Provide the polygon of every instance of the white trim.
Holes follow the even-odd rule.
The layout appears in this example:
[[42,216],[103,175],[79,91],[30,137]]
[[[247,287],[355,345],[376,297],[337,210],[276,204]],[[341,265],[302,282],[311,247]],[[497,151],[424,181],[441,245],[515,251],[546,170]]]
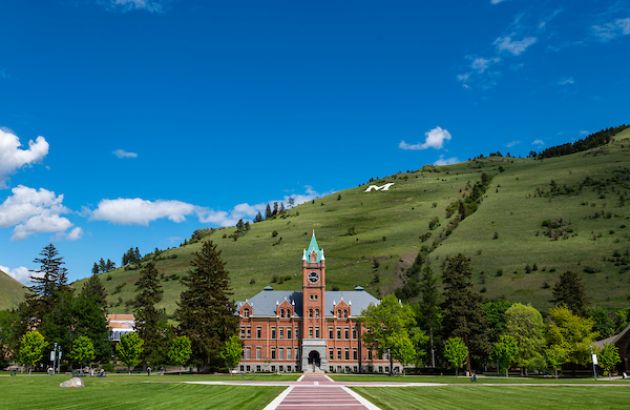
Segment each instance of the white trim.
[[368,409],[371,410],[380,410],[380,408],[376,406],[366,399],[346,386],[341,386],[341,388],[357,400],[364,406]]
[[282,392],[272,401],[262,410],[275,410],[288,395],[293,390],[294,386],[290,386]]
[[304,379],[305,375],[306,374],[302,374],[297,380],[297,382],[300,382]]

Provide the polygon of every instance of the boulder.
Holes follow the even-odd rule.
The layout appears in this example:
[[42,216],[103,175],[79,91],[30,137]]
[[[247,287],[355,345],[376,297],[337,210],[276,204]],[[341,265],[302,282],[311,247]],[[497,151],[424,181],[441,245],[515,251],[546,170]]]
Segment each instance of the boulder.
[[80,388],[84,387],[84,384],[82,379],[78,377],[74,377],[70,379],[61,383],[60,382],[60,387],[65,388]]

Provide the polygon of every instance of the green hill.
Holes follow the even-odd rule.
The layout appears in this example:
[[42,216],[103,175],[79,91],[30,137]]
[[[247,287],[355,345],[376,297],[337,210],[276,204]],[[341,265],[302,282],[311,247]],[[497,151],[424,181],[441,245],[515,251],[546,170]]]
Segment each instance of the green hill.
[[17,305],[22,299],[24,295],[24,288],[20,283],[4,272],[0,270],[0,310],[8,309],[13,307]]
[[[562,271],[573,270],[581,274],[592,302],[609,307],[626,307],[630,299],[630,129],[626,129],[605,145],[569,155],[544,159],[491,156],[442,167],[430,166],[371,182],[378,185],[394,182],[389,191],[364,192],[368,184],[338,192],[291,209],[281,216],[255,224],[236,241],[232,238],[235,228],[206,231],[203,239],[213,239],[221,249],[231,275],[236,300],[252,296],[269,283],[276,289],[298,289],[301,285],[301,250],[308,245],[310,232],[315,228],[319,244],[327,251],[327,287],[350,288],[359,284],[376,294],[387,294],[402,286],[406,268],[410,266],[421,247],[425,246],[427,260],[438,273],[444,257],[460,252],[472,258],[478,289],[488,297],[504,297],[515,301],[530,302],[544,309],[551,295],[550,288]],[[165,294],[163,305],[170,311],[174,310],[181,287],[178,280],[188,269],[191,254],[201,245],[197,242],[148,256],[144,260],[154,259],[162,275]],[[138,274],[137,265],[102,274],[115,311],[126,311],[125,302],[131,299]],[[458,223],[458,200],[481,193],[480,205],[467,203],[466,218]],[[477,188],[483,172],[490,178],[484,191]]]

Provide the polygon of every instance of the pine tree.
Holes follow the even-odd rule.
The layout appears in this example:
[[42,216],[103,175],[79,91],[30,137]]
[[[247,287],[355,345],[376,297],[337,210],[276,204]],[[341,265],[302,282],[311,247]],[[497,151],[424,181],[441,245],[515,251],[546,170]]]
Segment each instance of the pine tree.
[[420,288],[421,300],[419,307],[420,316],[426,330],[429,337],[430,366],[435,367],[435,354],[434,336],[439,326],[440,318],[439,291],[436,277],[434,276],[430,266],[426,266],[423,270],[420,282]]
[[[481,305],[482,298],[479,293],[474,291],[471,279],[472,275],[469,259],[459,253],[457,256],[446,258],[443,268],[443,282],[444,288],[442,308],[444,313],[443,320],[443,329],[444,339],[451,337],[461,337],[469,348],[472,355],[483,356],[488,353],[490,348],[487,336],[487,328]],[[468,370],[472,370],[471,359],[470,355],[467,360]]]
[[258,211],[254,219],[254,223],[257,223],[263,221],[263,219],[262,215],[260,211]]
[[84,284],[79,295],[75,298],[73,311],[73,315],[75,320],[74,333],[77,337],[84,336],[88,337],[92,342],[95,350],[95,358],[102,363],[110,360],[112,351],[110,343],[108,339],[109,332],[107,318],[107,310],[106,291],[97,275],[92,275]]
[[285,212],[285,208],[284,203],[281,202],[279,208],[279,214],[283,214]]
[[116,268],[116,264],[112,260],[108,258],[105,264],[107,272],[108,272],[115,269]]
[[101,257],[98,263],[99,267],[99,268],[101,272],[107,272],[107,268],[105,260],[102,258]]
[[144,342],[144,349],[143,360],[146,365],[151,366],[162,364],[163,360],[163,350],[166,344],[165,336],[167,324],[166,315],[163,309],[159,309],[155,306],[162,300],[163,292],[162,287],[159,282],[159,273],[153,263],[149,262],[141,269],[139,280],[135,283],[136,289],[136,296],[134,302],[136,326],[136,330]]
[[91,271],[93,275],[97,275],[101,272],[100,271],[98,264],[95,262],[93,265],[92,269]]
[[274,202],[273,207],[272,216],[276,216],[278,214],[279,208],[278,202]]
[[192,354],[191,359],[201,370],[216,369],[223,365],[219,353],[227,340],[236,333],[238,318],[235,314],[235,308],[232,298],[232,290],[230,286],[229,274],[221,257],[221,253],[212,241],[206,241],[199,252],[195,254],[191,263],[192,269],[181,281],[185,288],[181,295],[175,316],[179,323],[180,334],[190,337],[192,345]]
[[272,217],[272,212],[270,204],[269,203],[266,205],[265,214],[265,219],[268,219]]
[[553,288],[553,299],[550,301],[556,306],[565,305],[575,314],[582,316],[585,316],[586,312],[587,299],[584,286],[580,278],[576,272],[568,271],[561,275],[558,281]]

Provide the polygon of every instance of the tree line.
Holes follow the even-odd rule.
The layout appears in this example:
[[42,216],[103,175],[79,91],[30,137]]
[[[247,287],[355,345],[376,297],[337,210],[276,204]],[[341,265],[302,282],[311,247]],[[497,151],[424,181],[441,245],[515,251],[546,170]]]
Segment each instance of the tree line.
[[[480,371],[491,367],[505,372],[506,377],[510,368],[518,367],[524,375],[531,371],[549,371],[555,374],[565,366],[585,366],[590,363],[592,342],[602,335],[607,336],[614,331],[624,328],[630,321],[630,310],[613,324],[600,309],[589,309],[583,284],[576,272],[563,273],[553,288],[552,308],[544,315],[533,306],[502,300],[484,301],[481,294],[473,288],[470,260],[462,254],[446,258],[442,266],[442,287],[428,265],[423,267],[418,287],[420,296],[417,304],[404,305],[394,296],[386,296],[380,305],[368,307],[364,320],[368,330],[365,342],[382,352],[391,351],[391,356],[402,363],[417,366],[463,368]],[[620,361],[617,347],[609,343],[599,353],[599,366],[609,374]]]
[[[169,365],[194,365],[200,372],[234,368],[241,358],[240,341],[236,335],[238,323],[228,273],[215,244],[207,240],[193,258],[190,271],[181,280],[184,287],[173,318],[178,325],[171,324],[164,309],[160,307],[163,294],[158,271],[152,261],[141,267],[134,298],[131,305],[135,316],[135,332],[124,334],[113,350],[109,337],[107,293],[95,271],[78,291],[69,285],[65,263],[53,244],[48,244],[34,261],[41,266],[33,272],[26,299],[15,310],[0,312],[0,355],[5,365],[9,362],[17,362],[29,369],[45,367],[47,354],[55,344],[63,350],[63,366],[76,368],[88,365],[96,365],[112,369],[117,362],[123,364],[130,370],[139,365],[154,368]],[[129,253],[138,256],[132,248]]]

